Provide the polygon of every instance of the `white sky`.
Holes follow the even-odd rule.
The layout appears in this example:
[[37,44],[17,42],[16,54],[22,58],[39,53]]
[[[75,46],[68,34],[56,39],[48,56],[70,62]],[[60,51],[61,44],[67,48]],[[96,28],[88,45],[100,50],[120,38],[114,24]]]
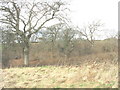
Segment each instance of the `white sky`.
[[104,31],[106,32],[105,35],[108,31],[108,33],[113,33],[118,32],[118,4],[119,0],[70,0],[70,4],[69,8],[71,9],[71,14],[70,12],[69,16],[71,19],[73,23],[74,24],[80,26],[78,27],[82,27],[84,25],[88,24],[90,22],[98,20],[101,20],[102,23],[104,23]]
[[70,5],[68,8],[70,8],[71,11],[70,12],[68,15],[72,21],[73,25],[77,25],[81,28],[85,25],[93,21],[101,20],[102,23],[104,23],[104,28],[103,26],[104,34],[103,31],[100,37],[99,35],[99,38],[103,39],[107,36],[109,36],[118,32],[118,3],[120,0],[63,0],[65,1],[71,4]]

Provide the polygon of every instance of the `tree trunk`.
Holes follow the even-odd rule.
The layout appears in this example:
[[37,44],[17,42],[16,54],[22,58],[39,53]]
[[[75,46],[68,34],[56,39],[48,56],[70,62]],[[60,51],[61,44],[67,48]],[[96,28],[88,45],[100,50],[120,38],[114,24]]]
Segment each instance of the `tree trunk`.
[[24,64],[25,66],[29,66],[29,46],[25,46],[24,49]]
[[53,59],[54,53],[54,41],[52,39],[51,48],[51,59]]

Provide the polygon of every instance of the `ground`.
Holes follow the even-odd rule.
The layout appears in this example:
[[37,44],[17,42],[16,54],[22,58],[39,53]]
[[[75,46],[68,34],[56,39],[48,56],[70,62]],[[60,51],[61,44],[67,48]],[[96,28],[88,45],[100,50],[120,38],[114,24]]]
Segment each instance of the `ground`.
[[[92,61],[90,64],[90,62],[86,62],[82,64],[77,66],[73,65],[69,66],[54,66],[50,65],[38,67],[21,67],[15,68],[17,67],[6,69],[1,70],[3,78],[2,79],[0,85],[2,85],[2,87],[9,88],[117,88],[118,86],[118,64],[114,62],[111,60],[111,63],[108,59],[109,62],[105,61],[106,62],[101,61],[103,62]],[[115,57],[111,59],[113,59],[117,58]]]

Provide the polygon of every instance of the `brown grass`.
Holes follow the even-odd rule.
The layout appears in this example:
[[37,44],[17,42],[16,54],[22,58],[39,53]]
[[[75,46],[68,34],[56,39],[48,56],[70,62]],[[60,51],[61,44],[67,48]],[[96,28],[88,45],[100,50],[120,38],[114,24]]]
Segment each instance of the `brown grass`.
[[109,65],[112,67],[105,67],[103,63],[103,65],[91,64],[93,65],[84,65],[81,67],[69,66],[58,66],[60,67],[55,66],[51,66],[31,68],[18,68],[4,69],[3,72],[4,76],[5,74],[4,81],[4,87],[7,88],[27,88],[53,88],[58,87],[67,88],[65,87],[69,88],[73,87],[78,88],[94,88],[98,87],[102,88],[117,88],[117,82],[118,76],[117,71],[117,66]]
[[[117,88],[118,86],[118,64],[115,60],[117,59],[117,54],[113,53],[108,53],[110,54],[104,54],[104,57],[103,54],[87,56],[84,56],[80,58],[86,59],[86,61],[82,60],[85,62],[77,66],[72,65],[72,66],[50,66],[35,67],[21,68],[17,68],[3,69],[3,71],[2,71],[4,76],[3,79],[4,82],[0,82],[5,85],[3,86],[6,88]],[[90,60],[91,58],[91,62]],[[92,60],[93,59],[95,60]],[[95,61],[96,60],[98,61]],[[90,62],[87,62],[88,61]]]
[[[82,56],[80,56],[70,57],[67,61],[64,57],[50,58],[39,60],[40,59],[35,60],[37,59],[31,60],[30,61],[30,66],[35,66],[50,65],[76,65],[74,66],[79,65],[77,66],[82,65],[86,63],[92,64],[93,62],[102,63],[102,62],[115,64],[117,63],[118,53],[116,52],[112,52],[108,53],[105,53],[93,54]],[[23,59],[13,59],[15,60],[11,60],[10,63],[10,67],[24,66],[23,65]]]

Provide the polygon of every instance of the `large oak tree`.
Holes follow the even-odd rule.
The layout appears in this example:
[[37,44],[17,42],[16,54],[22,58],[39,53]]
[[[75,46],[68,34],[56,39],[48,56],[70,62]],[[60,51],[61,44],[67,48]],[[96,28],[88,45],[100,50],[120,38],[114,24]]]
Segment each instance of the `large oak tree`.
[[54,24],[56,20],[59,21],[63,19],[62,11],[66,9],[64,8],[63,8],[65,4],[63,2],[59,1],[55,1],[49,2],[47,1],[41,2],[41,0],[37,1],[38,2],[34,1],[28,2],[22,1],[18,2],[18,0],[5,1],[3,0],[1,3],[0,9],[2,13],[0,20],[0,22],[5,24],[9,26],[10,27],[12,32],[19,37],[21,41],[21,45],[23,49],[24,59],[24,63],[27,67],[29,64],[29,56],[30,40],[32,36],[33,35],[39,32],[41,29],[46,27],[47,26],[46,22],[47,23],[53,20]]

